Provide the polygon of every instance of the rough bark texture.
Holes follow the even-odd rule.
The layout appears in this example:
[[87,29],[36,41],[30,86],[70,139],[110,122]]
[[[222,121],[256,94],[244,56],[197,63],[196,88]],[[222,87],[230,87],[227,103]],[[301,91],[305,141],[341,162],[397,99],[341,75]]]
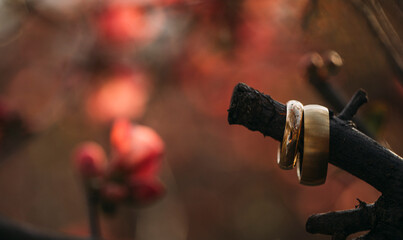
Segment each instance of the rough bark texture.
[[[366,94],[361,89],[353,98],[342,112],[341,118],[337,117],[330,110],[330,139],[329,162],[363,180],[380,191],[382,195],[374,205],[361,205],[358,209],[339,212],[334,212],[311,216],[307,222],[307,231],[312,233],[331,234],[337,239],[344,239],[336,236],[344,236],[363,229],[371,229],[371,231],[361,239],[403,239],[403,159],[356,129],[352,123],[351,118],[366,98]],[[253,131],[258,131],[279,141],[282,140],[285,123],[285,105],[274,100],[269,96],[240,83],[235,87],[228,112],[228,123],[233,124],[240,124]],[[356,221],[351,222],[352,215]]]

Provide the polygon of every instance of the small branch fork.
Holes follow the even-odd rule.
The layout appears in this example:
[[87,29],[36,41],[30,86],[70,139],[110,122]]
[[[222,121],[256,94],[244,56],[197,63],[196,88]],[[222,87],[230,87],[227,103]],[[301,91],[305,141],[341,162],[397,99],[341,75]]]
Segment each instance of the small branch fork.
[[[350,122],[359,107],[367,101],[366,93],[360,89],[341,112],[340,116],[334,116],[334,112],[330,111],[330,135],[329,162],[363,180],[381,192],[382,196],[373,204],[360,203],[357,209],[311,215],[307,222],[306,227],[307,232],[332,235],[334,239],[344,239],[352,233],[365,230],[371,231],[358,239],[403,239],[403,159],[356,129]],[[239,83],[234,89],[228,113],[228,124],[240,124],[253,131],[259,131],[265,136],[270,136],[278,141],[282,140],[285,124],[285,105],[276,101],[269,96],[251,88],[245,84]]]
[[350,101],[338,116],[339,119],[344,120],[352,120],[353,117],[357,112],[359,108],[360,107],[367,102],[368,102],[368,99],[365,91],[361,89],[357,91]]
[[[333,108],[337,112],[342,112],[345,108],[347,102],[341,94],[333,87],[329,81],[329,76],[337,74],[343,64],[342,60],[340,56],[336,51],[330,51],[326,53],[325,60],[317,53],[312,53],[309,58],[309,62],[307,64],[307,70],[306,74],[310,84],[315,88],[318,92]],[[354,123],[361,132],[372,138],[375,137],[363,122],[359,118],[355,118]],[[344,120],[351,120],[350,123],[352,123],[352,118],[355,114],[361,105],[360,104],[354,112],[345,112],[339,115],[339,118]],[[362,90],[356,93],[361,95],[353,97],[354,101],[362,101],[362,105],[368,101],[366,97],[366,93]],[[352,115],[351,116],[346,116],[346,114]],[[348,119],[343,118],[348,117]]]

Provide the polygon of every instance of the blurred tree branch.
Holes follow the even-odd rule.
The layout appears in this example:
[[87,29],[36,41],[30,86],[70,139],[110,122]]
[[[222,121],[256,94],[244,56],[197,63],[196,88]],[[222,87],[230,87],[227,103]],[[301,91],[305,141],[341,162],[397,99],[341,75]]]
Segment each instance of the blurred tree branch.
[[0,217],[0,235],[2,239],[13,240],[87,240],[86,238],[82,238],[67,236],[52,234],[44,233],[28,227],[19,225],[20,224],[13,223],[5,219]]
[[[358,177],[382,192],[382,196],[376,202],[374,208],[374,214],[363,213],[364,207],[353,210],[336,213],[329,213],[313,216],[307,221],[307,230],[318,233],[335,235],[335,239],[342,239],[354,230],[367,229],[369,224],[371,230],[364,239],[386,239],[391,236],[395,239],[403,239],[403,159],[356,129],[350,122],[352,116],[363,103],[366,95],[363,91],[359,91],[353,98],[338,117],[330,110],[330,137],[329,162],[334,165]],[[282,140],[285,124],[285,105],[276,101],[270,97],[241,83],[235,87],[228,112],[228,123],[233,124],[240,124],[253,131],[258,131],[279,141]],[[354,227],[349,226],[351,230],[343,228],[342,224],[340,228],[335,228],[332,223],[341,221],[348,223],[351,216],[357,214],[360,219]],[[316,221],[318,219],[327,219],[325,223]],[[340,232],[341,227],[346,230]]]
[[383,8],[378,0],[351,0],[351,2],[365,17],[369,25],[378,38],[382,44],[387,54],[387,55],[396,71],[402,84],[403,84],[403,42],[400,38],[395,28],[390,21],[385,12]]
[[[392,66],[402,84],[403,84],[403,42],[392,23],[390,21],[382,6],[378,0],[350,0],[349,2],[364,16],[370,28],[381,43]],[[318,0],[310,0],[305,8],[302,20],[302,28],[306,30],[314,17],[318,15]],[[401,19],[403,16],[402,8],[403,6],[402,1],[399,0],[395,2],[396,7],[400,9]]]
[[[306,76],[310,84],[314,86],[315,88],[328,103],[333,107],[336,112],[342,112],[347,103],[339,92],[329,83],[329,79],[330,75],[335,74],[339,71],[343,63],[340,56],[335,51],[330,51],[326,57],[326,63],[318,53],[314,53],[309,56],[309,63],[308,61]],[[375,134],[371,132],[363,122],[359,118],[355,118],[354,122],[359,130],[371,138],[375,138]],[[330,55],[336,55],[339,60],[340,58],[340,63],[335,63]],[[352,118],[358,109],[350,116],[350,121]],[[367,102],[367,98],[365,97],[365,102]],[[340,115],[344,115],[344,113]]]
[[4,106],[0,102],[0,161],[4,160],[27,142],[34,135],[27,124],[21,116],[15,112],[7,109],[5,110]]

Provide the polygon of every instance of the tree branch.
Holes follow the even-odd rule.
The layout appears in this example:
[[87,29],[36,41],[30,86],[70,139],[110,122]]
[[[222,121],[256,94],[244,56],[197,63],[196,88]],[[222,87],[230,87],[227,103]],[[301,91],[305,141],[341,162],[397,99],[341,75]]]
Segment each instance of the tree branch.
[[[358,177],[382,192],[381,196],[374,205],[366,206],[358,209],[317,215],[313,215],[307,222],[307,231],[333,235],[333,239],[343,239],[349,234],[355,231],[364,230],[371,226],[371,231],[363,239],[403,239],[403,159],[394,153],[359,131],[348,122],[357,110],[366,100],[365,92],[359,90],[341,113],[341,118],[337,117],[330,111],[329,163],[334,165]],[[270,97],[240,82],[234,89],[228,113],[228,123],[233,124],[240,124],[253,131],[259,131],[266,136],[270,136],[279,141],[282,140],[285,124],[285,105],[276,101]],[[300,145],[303,145],[303,136],[301,139]],[[375,208],[375,216],[373,213]]]
[[368,99],[365,91],[361,89],[357,91],[350,101],[345,107],[342,111],[337,117],[343,120],[352,120],[353,117],[361,106],[367,102],[368,102]]
[[[309,82],[334,109],[337,112],[342,112],[347,103],[344,99],[334,87],[329,83],[328,79],[331,72],[336,73],[342,65],[342,63],[340,59],[337,62],[337,58],[342,58],[335,52],[331,50],[327,55],[325,62],[318,53],[311,54],[310,59],[307,66],[307,77]],[[374,138],[373,134],[369,131],[365,124],[357,118],[355,118],[354,121],[358,129],[368,136]],[[356,111],[350,116],[349,120],[351,120]],[[358,105],[357,111],[359,107]]]
[[101,235],[101,231],[100,227],[99,222],[98,208],[97,210],[99,200],[97,194],[88,186],[86,186],[86,191],[85,191],[87,199],[88,218],[89,224],[89,231],[91,235],[91,240],[100,240],[102,239]]
[[273,100],[270,96],[262,94],[244,84],[238,84],[234,89],[231,101],[230,109],[228,111],[228,122],[231,124],[240,124],[245,126],[252,131],[259,131],[265,135],[263,136],[270,136],[279,141],[282,141],[285,123],[285,105]]
[[[391,151],[385,148],[344,121],[336,117],[330,111],[330,138],[329,161],[332,164],[348,172],[365,181],[384,194],[392,196],[394,199],[403,201],[403,159]],[[231,124],[239,124],[244,126],[253,131],[259,131],[266,136],[270,136],[281,142],[285,124],[285,108],[284,104],[277,102],[267,95],[263,94],[244,84],[240,83],[235,87],[228,112],[228,122]]]
[[358,10],[363,14],[367,21],[369,25],[378,38],[382,44],[387,55],[390,61],[394,67],[398,75],[401,82],[403,82],[403,43],[399,36],[394,27],[389,20],[378,0],[349,0],[355,7]]
[[317,214],[313,215],[309,217],[306,224],[306,228],[307,232],[312,233],[318,233],[330,235],[333,235],[337,233],[341,233],[347,236],[352,233],[361,231],[370,230],[372,225],[372,221],[375,217],[375,204],[367,204],[361,201],[359,207],[355,209]]
[[89,240],[89,239],[74,237],[66,236],[51,234],[43,233],[31,228],[19,225],[15,223],[12,223],[3,218],[0,218],[0,238],[2,239],[13,240]]
[[346,102],[343,97],[339,93],[339,92],[334,89],[328,80],[329,76],[328,70],[325,66],[325,63],[321,56],[317,53],[313,53],[310,57],[309,61],[307,65],[307,77],[309,81],[318,91],[325,100],[333,107],[336,112],[341,112],[343,108],[346,104]]

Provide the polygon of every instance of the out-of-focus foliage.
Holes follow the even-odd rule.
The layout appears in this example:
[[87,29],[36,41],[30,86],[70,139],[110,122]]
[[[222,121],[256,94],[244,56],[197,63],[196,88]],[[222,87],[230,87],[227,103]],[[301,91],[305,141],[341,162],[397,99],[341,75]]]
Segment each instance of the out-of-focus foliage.
[[[330,166],[326,185],[310,188],[299,185],[294,171],[281,171],[275,164],[277,142],[239,126],[228,126],[226,116],[232,90],[237,82],[244,82],[282,102],[295,99],[305,104],[316,103],[329,106],[305,79],[304,57],[311,51],[325,52],[333,49],[343,57],[344,65],[339,74],[328,81],[347,99],[359,88],[367,89],[370,103],[363,107],[361,117],[376,131],[380,141],[387,144],[399,154],[403,153],[400,136],[401,131],[403,87],[394,74],[382,47],[362,16],[348,1],[320,1],[308,22],[304,22],[309,1],[273,0],[57,0],[0,0],[0,101],[8,111],[0,114],[0,151],[10,138],[9,125],[4,125],[10,111],[20,124],[14,124],[21,135],[10,146],[21,146],[0,160],[0,189],[3,196],[0,202],[0,214],[47,229],[86,235],[86,212],[79,179],[70,164],[71,151],[79,142],[91,140],[100,143],[109,155],[109,136],[112,120],[124,117],[153,128],[165,141],[166,155],[160,176],[167,188],[166,198],[149,209],[137,210],[122,206],[113,219],[102,215],[102,229],[107,239],[129,239],[134,233],[134,215],[137,215],[137,239],[323,239],[305,233],[304,226],[307,216],[317,212],[354,208],[356,198],[370,202],[375,201],[380,194],[357,178]],[[385,8],[389,10],[395,5],[387,4]]]

